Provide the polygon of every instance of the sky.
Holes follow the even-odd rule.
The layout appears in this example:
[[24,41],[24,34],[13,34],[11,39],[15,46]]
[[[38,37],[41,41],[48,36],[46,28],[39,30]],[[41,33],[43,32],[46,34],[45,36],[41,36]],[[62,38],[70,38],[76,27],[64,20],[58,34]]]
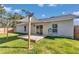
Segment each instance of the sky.
[[[49,17],[62,15],[66,14],[71,13],[75,15],[79,15],[79,4],[5,4],[3,5],[4,7],[7,11],[8,12],[15,12],[20,13],[22,9],[29,10],[30,10],[35,14],[33,15],[39,19],[46,18],[48,18]],[[79,22],[78,18],[76,21],[77,25]]]

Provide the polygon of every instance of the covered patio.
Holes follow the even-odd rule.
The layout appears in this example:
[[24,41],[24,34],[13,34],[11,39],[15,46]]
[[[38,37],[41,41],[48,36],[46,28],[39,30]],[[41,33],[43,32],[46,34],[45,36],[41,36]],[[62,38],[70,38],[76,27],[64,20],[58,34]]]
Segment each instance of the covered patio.
[[[27,26],[28,29],[27,29],[27,31],[25,31],[24,33],[28,33],[28,35],[21,35],[21,36],[17,36],[18,38],[25,39],[25,40],[28,40],[30,45],[30,41],[36,42],[44,38],[44,37],[47,37],[43,35],[36,35],[36,34],[32,34],[32,32],[33,30],[35,30],[35,29],[32,29],[32,26],[34,26],[33,23],[35,23],[38,22],[38,20],[36,20],[36,18],[33,16],[33,13],[29,12],[29,15],[26,16],[24,19],[19,20],[17,22],[19,22],[19,24],[17,24],[17,27],[18,25],[23,24],[25,23],[25,26]],[[23,29],[22,27],[21,29]],[[26,11],[27,12],[27,11]],[[31,31],[32,30],[32,31]]]

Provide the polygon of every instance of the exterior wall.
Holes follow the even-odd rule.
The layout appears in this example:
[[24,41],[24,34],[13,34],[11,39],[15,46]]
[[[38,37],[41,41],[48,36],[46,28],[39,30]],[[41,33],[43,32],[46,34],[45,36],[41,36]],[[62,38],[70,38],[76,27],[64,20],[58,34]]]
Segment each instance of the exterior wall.
[[[24,27],[25,25],[17,25],[16,28],[16,32],[24,33],[28,33],[28,25],[26,25],[26,32],[25,30],[24,32]],[[33,23],[31,27],[31,32],[32,34],[36,34],[35,29],[35,25]]]
[[[63,20],[61,21],[55,21],[47,23],[40,23],[32,24],[31,30],[32,34],[36,34],[36,26],[39,25],[43,25],[43,35],[52,36],[58,36],[71,37],[73,38],[74,36],[74,25],[73,20]],[[17,26],[16,31],[17,32],[25,33],[29,33],[28,32],[28,26],[27,24],[26,29],[27,31],[25,32],[24,31],[24,25],[19,25],[21,26]],[[49,34],[48,29],[51,28],[52,28],[52,24],[58,24],[58,32],[56,33],[52,33],[52,30]]]
[[[64,21],[52,22],[44,25],[44,32],[42,32],[46,35],[51,36],[59,36],[72,37],[73,38],[74,37],[73,32],[74,34],[74,27],[73,20],[66,20]],[[52,24],[58,24],[58,33],[52,33],[52,30],[50,34],[48,31],[49,30],[47,29],[52,28]]]
[[24,31],[24,26],[26,25],[17,25],[16,28],[15,32],[16,31],[17,32],[24,33],[28,33],[28,26],[26,26],[26,31]]
[[35,24],[32,24],[31,28],[31,32],[32,34],[36,34],[35,29],[36,29]]
[[[56,21],[48,23],[43,23],[35,24],[35,26],[38,25],[43,25],[43,35],[52,36],[56,36],[69,37],[73,38],[74,36],[74,27],[73,20],[65,20],[61,21]],[[47,31],[49,30],[47,29],[52,28],[52,24],[58,24],[58,32],[56,33],[52,33],[52,31],[50,32]],[[36,30],[35,31],[36,33]]]
[[69,20],[67,21],[62,21],[62,23],[60,23],[58,29],[59,31],[58,32],[60,35],[61,36],[73,37],[72,38],[74,37],[74,25],[73,20]]

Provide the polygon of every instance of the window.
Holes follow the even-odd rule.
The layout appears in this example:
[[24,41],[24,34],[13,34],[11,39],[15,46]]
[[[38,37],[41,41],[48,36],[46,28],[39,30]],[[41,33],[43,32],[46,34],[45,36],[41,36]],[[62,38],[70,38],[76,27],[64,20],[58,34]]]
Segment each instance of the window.
[[57,28],[57,24],[52,24],[52,28]]
[[58,25],[56,24],[52,24],[52,31],[53,33],[57,33],[57,29]]
[[26,31],[26,26],[24,26],[24,31]]

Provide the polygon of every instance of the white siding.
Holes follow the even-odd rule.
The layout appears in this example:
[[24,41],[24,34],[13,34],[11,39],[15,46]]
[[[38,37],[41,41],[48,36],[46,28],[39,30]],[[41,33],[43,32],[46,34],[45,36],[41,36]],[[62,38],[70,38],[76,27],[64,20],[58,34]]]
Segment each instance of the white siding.
[[35,24],[32,24],[31,28],[31,32],[32,34],[36,34],[35,29]]
[[[32,24],[32,31],[31,29],[32,34],[36,34],[36,25],[43,25],[43,35],[52,36],[59,36],[72,37],[73,39],[74,35],[73,37],[74,33],[73,35],[74,31],[74,25],[73,20],[63,20],[61,21],[55,21],[47,23],[40,23]],[[51,28],[52,28],[52,24],[58,24],[58,33],[57,34],[55,33],[50,32],[52,33],[48,33],[48,29]],[[19,25],[18,27],[17,25],[16,32],[18,32],[25,33],[29,33],[28,32],[28,26],[27,24],[26,29],[27,31],[25,32],[24,31],[24,25]]]
[[73,20],[69,20],[67,21],[62,21],[62,23],[59,23],[58,27],[59,25],[58,29],[59,31],[57,32],[61,35],[59,36],[63,36],[72,37],[73,39],[74,29]]
[[[64,21],[52,22],[46,25],[44,25],[44,34],[50,36],[50,35],[53,36],[60,36],[73,37],[74,29],[73,20],[66,20]],[[48,29],[51,28],[52,28],[52,24],[58,24],[58,33],[57,34],[55,33],[48,33]]]
[[24,33],[28,33],[28,26],[26,26],[26,31],[24,31],[24,25],[17,25],[16,28],[16,32]]

